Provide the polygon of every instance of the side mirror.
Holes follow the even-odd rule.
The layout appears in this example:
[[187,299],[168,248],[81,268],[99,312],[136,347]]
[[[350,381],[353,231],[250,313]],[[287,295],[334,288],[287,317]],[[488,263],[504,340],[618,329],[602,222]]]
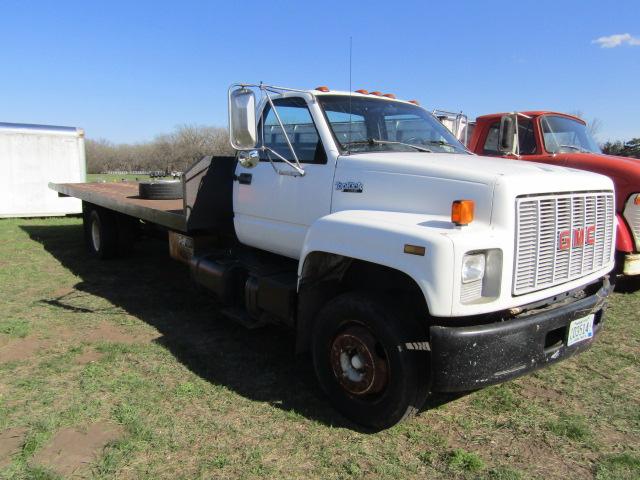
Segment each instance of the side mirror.
[[514,117],[510,115],[506,115],[501,118],[498,143],[498,150],[504,154],[515,154],[515,140],[516,123]]
[[257,166],[259,162],[259,154],[255,149],[250,151],[240,151],[238,155],[238,162],[242,167],[247,168],[253,168]]
[[250,150],[255,148],[257,139],[257,130],[256,125],[255,96],[253,91],[244,87],[240,87],[229,91],[228,105],[229,113],[229,126],[230,142],[232,147],[237,150]]

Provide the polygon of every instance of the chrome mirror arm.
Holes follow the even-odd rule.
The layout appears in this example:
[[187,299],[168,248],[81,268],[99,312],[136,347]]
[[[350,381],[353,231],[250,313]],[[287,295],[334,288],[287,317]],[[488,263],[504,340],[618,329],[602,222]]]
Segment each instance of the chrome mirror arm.
[[[292,154],[295,161],[295,165],[276,152],[268,147],[264,146],[264,135],[262,139],[262,149],[271,152],[294,169],[300,176],[304,175],[304,170],[301,166],[299,160],[290,140],[289,136],[287,132],[276,108],[266,88],[261,86],[261,88],[265,93],[267,100],[273,111],[277,121],[282,131],[288,147]],[[284,174],[284,173],[276,169],[280,174]],[[262,128],[264,129],[264,124]]]
[[[261,150],[267,152],[267,156],[275,172],[281,175],[298,176],[305,176],[305,171],[301,168],[292,163],[285,158],[274,150],[266,146],[262,145]],[[289,172],[285,170],[279,170],[275,165],[269,154],[270,152],[277,157],[285,163],[293,168],[296,172]]]

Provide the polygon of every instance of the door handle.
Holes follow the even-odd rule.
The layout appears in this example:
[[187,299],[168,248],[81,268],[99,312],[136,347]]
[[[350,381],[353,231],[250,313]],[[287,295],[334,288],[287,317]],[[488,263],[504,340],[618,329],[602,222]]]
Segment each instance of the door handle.
[[240,184],[246,185],[250,185],[252,181],[252,174],[250,173],[241,173],[241,174],[237,176],[237,179]]

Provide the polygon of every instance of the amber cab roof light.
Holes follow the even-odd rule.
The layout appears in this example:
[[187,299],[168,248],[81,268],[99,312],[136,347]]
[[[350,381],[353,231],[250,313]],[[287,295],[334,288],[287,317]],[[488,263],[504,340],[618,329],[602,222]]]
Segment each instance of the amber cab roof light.
[[392,93],[385,93],[387,94],[383,94],[383,96],[391,99],[396,99],[396,95]]
[[382,93],[379,91],[373,91],[369,93],[372,95],[378,96],[382,96]]
[[315,88],[315,90],[323,92],[328,92],[331,90],[326,86],[319,86]]
[[458,226],[462,226],[467,225],[473,221],[474,217],[475,202],[472,200],[457,200],[452,203],[451,218],[452,223]]
[[410,100],[408,102],[416,105],[420,105],[418,101],[414,99]]
[[368,90],[364,89],[359,89],[355,91],[356,93],[365,94],[365,95],[369,93]]

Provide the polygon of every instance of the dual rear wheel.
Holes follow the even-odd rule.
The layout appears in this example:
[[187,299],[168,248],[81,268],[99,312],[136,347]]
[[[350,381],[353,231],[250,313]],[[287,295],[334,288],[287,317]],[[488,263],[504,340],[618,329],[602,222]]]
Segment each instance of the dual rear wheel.
[[134,242],[136,237],[139,224],[137,219],[94,206],[86,206],[84,210],[84,233],[86,246],[90,253],[101,259],[107,259],[116,257],[125,253],[130,249]]

